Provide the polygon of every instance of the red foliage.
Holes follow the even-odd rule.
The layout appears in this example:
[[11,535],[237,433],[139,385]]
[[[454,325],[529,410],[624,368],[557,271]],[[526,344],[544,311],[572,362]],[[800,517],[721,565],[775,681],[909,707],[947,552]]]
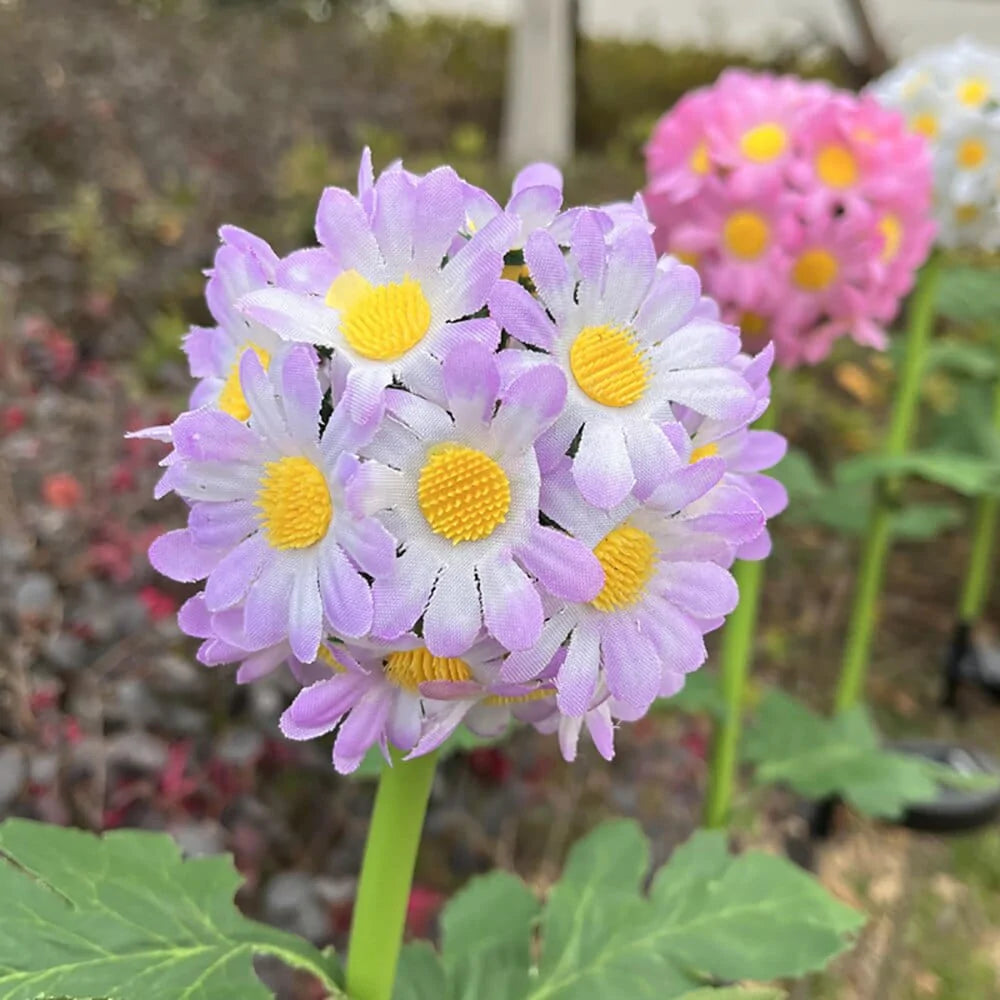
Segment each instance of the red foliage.
[[78,480],[71,473],[55,473],[45,477],[42,486],[42,494],[46,503],[55,508],[63,510],[70,510],[78,506],[82,498],[83,490]]

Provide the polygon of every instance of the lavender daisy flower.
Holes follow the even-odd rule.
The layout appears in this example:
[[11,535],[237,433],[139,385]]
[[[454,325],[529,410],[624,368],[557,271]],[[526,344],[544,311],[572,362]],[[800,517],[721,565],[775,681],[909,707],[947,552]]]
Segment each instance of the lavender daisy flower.
[[[421,693],[424,684],[447,682],[458,684],[474,683],[477,676],[495,676],[503,649],[492,642],[481,643],[466,651],[462,659],[435,656],[414,636],[385,648],[372,644],[337,644],[332,650],[331,675],[301,690],[280,720],[281,731],[292,740],[309,740],[338,729],[333,751],[334,766],[340,773],[352,773],[372,746],[378,746],[387,761],[389,744],[404,752],[414,751],[429,723],[433,724],[435,710],[453,708],[450,702],[435,702]],[[445,740],[461,722],[462,715],[452,711],[445,725],[434,725],[434,732],[440,736],[434,746]]]
[[539,364],[517,374],[501,388],[501,369],[512,351],[495,355],[479,343],[468,343],[453,349],[443,364],[443,385],[447,409],[398,389],[385,392],[386,416],[372,440],[358,452],[363,461],[348,487],[348,500],[359,515],[376,515],[403,548],[393,574],[375,579],[372,636],[389,641],[411,630],[422,618],[422,636],[435,656],[459,656],[472,646],[483,628],[507,649],[527,649],[539,638],[544,616],[538,585],[560,599],[589,600],[601,589],[603,576],[598,562],[585,546],[557,529],[538,523],[540,475],[533,444],[558,416],[565,402],[565,378],[553,364]]
[[[548,227],[558,215],[563,196],[563,177],[558,168],[549,163],[534,163],[522,169],[512,183],[511,195],[503,209],[485,190],[466,183],[465,220],[454,248],[461,246],[461,242],[487,226],[492,220],[504,214],[517,223],[517,230],[505,250],[522,250],[531,232]],[[504,269],[504,276],[516,280],[518,265],[512,265]]]
[[473,235],[453,256],[446,256],[464,221],[468,188],[451,168],[441,167],[419,179],[401,169],[384,171],[361,200],[341,188],[327,188],[320,201],[315,225],[322,251],[340,269],[323,294],[311,294],[298,287],[273,287],[248,294],[239,307],[251,318],[275,331],[282,338],[334,349],[331,379],[350,388],[352,418],[365,425],[376,419],[382,390],[395,382],[430,398],[441,398],[440,362],[451,346],[475,341],[495,350],[499,335],[495,324],[472,316],[482,308],[502,270],[504,253],[518,225],[502,213]]
[[246,294],[266,287],[274,281],[280,262],[268,244],[252,234],[233,226],[225,226],[219,231],[224,243],[217,252],[206,290],[206,299],[217,327],[192,327],[183,340],[192,376],[200,380],[192,394],[190,404],[194,408],[212,404],[241,422],[249,417],[249,408],[240,386],[239,363],[245,351],[253,351],[266,369],[282,344],[281,339],[269,328],[252,321],[236,309],[235,303]]
[[[779,481],[761,473],[779,463],[788,448],[786,438],[772,431],[751,430],[744,421],[715,420],[679,406],[675,413],[688,434],[679,433],[676,425],[665,429],[676,449],[692,463],[715,455],[725,462],[727,470],[722,482],[741,488],[751,495],[761,507],[768,520],[785,510],[788,502],[787,491]],[[754,389],[757,396],[757,407],[751,417],[751,422],[759,417],[770,404],[770,385],[768,374],[774,359],[774,347],[770,344],[754,358],[742,354],[734,360],[733,365]],[[734,554],[737,558],[755,560],[766,558],[772,549],[770,535],[766,528],[757,537],[739,546]]]
[[604,238],[608,218],[591,209],[580,213],[574,225],[568,258],[550,234],[540,230],[530,236],[524,253],[540,302],[515,282],[500,281],[490,297],[490,313],[517,340],[549,353],[566,375],[569,387],[565,409],[537,446],[543,473],[574,447],[573,476],[585,499],[604,510],[617,506],[634,490],[639,497],[649,494],[660,481],[668,450],[660,425],[674,419],[670,403],[680,403],[715,419],[746,419],[755,407],[754,391],[730,364],[740,351],[739,331],[698,314],[700,284],[695,270],[678,264],[658,268],[651,237],[640,223],[620,230],[611,241]]
[[720,539],[728,539],[730,550],[756,536],[763,529],[763,512],[745,491],[732,489],[724,506],[684,522],[681,515],[717,485],[725,472],[725,463],[716,457],[685,465],[668,445],[662,484],[643,502],[632,497],[608,512],[590,507],[575,485],[568,460],[546,474],[541,497],[542,511],[591,548],[604,571],[605,585],[590,602],[567,603],[547,621],[539,640],[532,648],[510,654],[501,673],[506,682],[521,683],[540,675],[567,639],[566,655],[556,677],[558,710],[568,716],[583,716],[593,707],[602,677],[611,696],[641,715],[658,695],[677,691],[679,676],[698,668],[707,657],[702,637],[737,605],[737,585],[724,567],[705,555],[718,552]]
[[184,634],[203,640],[197,653],[198,661],[209,667],[237,663],[236,682],[240,684],[250,683],[270,674],[283,665],[287,665],[294,678],[302,685],[310,684],[326,676],[328,669],[324,664],[330,655],[327,647],[321,644],[317,659],[310,663],[304,663],[295,656],[287,640],[254,651],[245,636],[242,609],[236,608],[213,614],[207,609],[203,592],[199,592],[182,605],[178,614],[178,625]]
[[191,582],[208,577],[204,594],[205,608],[212,614],[240,606],[249,650],[261,649],[288,640],[293,654],[303,662],[315,661],[326,623],[338,634],[354,637],[366,634],[372,622],[372,595],[362,572],[374,576],[391,572],[395,557],[395,543],[379,522],[350,515],[343,493],[356,464],[342,452],[356,442],[357,428],[337,406],[320,440],[321,391],[312,350],[302,345],[291,349],[267,374],[254,352],[245,352],[240,365],[241,386],[251,412],[248,426],[217,409],[185,413],[171,426],[176,458],[169,470],[171,488],[191,504],[187,528],[162,535],[149,550],[153,566],[172,579]]

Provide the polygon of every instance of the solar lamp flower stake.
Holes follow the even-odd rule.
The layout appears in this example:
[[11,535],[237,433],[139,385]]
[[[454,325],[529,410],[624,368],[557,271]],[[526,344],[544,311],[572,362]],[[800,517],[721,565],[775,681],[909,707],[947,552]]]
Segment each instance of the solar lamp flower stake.
[[[892,320],[932,242],[930,155],[920,137],[910,132],[902,116],[879,105],[872,97],[850,94],[820,83],[730,69],[714,85],[687,94],[655,127],[646,149],[647,183],[644,193],[658,249],[695,266],[720,307],[722,319],[742,327],[745,343],[773,340],[777,365],[786,369],[822,363],[837,339],[847,334],[863,345],[881,349],[888,343],[884,327]],[[764,535],[742,551],[735,569],[742,601],[725,628],[720,664],[726,712],[716,739],[707,814],[709,824],[723,824],[729,813],[758,602],[768,544]],[[761,483],[760,473],[784,455],[784,440],[770,430],[776,421],[774,404],[761,417],[743,466]],[[867,557],[856,601],[870,613],[875,606],[880,580]],[[918,291],[914,338],[925,336],[933,269],[925,272]],[[777,483],[767,480],[765,505],[771,515],[780,512],[786,499]],[[889,446],[896,448],[908,435],[909,417],[895,416]],[[888,525],[875,521],[868,548],[879,546]],[[908,402],[914,389],[909,367],[899,396]]]
[[15,820],[0,825],[0,893],[19,904],[0,913],[0,994],[254,1000],[269,994],[253,975],[251,956],[264,953],[315,976],[329,996],[374,1000],[468,995],[523,1000],[590,995],[629,998],[652,988],[663,998],[778,998],[782,992],[733,984],[804,975],[845,949],[864,919],[785,860],[757,853],[733,856],[721,832],[697,832],[649,882],[649,845],[635,822],[606,823],[573,847],[561,879],[542,900],[513,874],[499,872],[474,880],[444,908],[440,948],[402,944],[407,904],[437,757],[459,729],[497,737],[515,720],[557,737],[564,758],[574,760],[582,736],[610,761],[617,729],[678,690],[706,658],[703,635],[720,626],[740,600],[730,567],[739,552],[759,553],[775,489],[756,475],[750,422],[766,410],[770,350],[749,357],[690,267],[656,254],[646,218],[636,207],[562,209],[561,176],[546,164],[522,170],[504,207],[444,166],[419,177],[394,164],[376,178],[366,153],[355,192],[328,187],[316,211],[317,245],[279,258],[260,237],[226,226],[205,293],[216,325],[191,330],[184,343],[196,385],[189,408],[169,425],[138,432],[168,446],[156,495],[176,494],[187,504],[186,524],[157,538],[149,556],[160,573],[199,587],[178,613],[181,630],[200,640],[197,657],[207,667],[234,664],[237,683],[252,683],[287,667],[300,689],[276,723],[291,740],[330,739],[333,768],[349,775],[374,751],[384,759],[357,890],[346,970],[331,952],[241,916],[231,902],[239,877],[224,858],[185,860],[165,835],[120,830],[102,838]]
[[[938,242],[944,252],[991,253],[1000,248],[1000,51],[964,39],[943,47],[929,49],[902,63],[871,86],[872,92],[883,104],[903,112],[913,130],[923,135],[931,148],[934,173],[934,210],[938,225]],[[977,500],[969,565],[958,603],[956,627],[948,656],[945,701],[954,708],[963,665],[974,659],[970,632],[981,615],[987,592],[996,529],[997,503],[995,496],[986,493]],[[1000,390],[998,386],[993,417],[994,426],[1000,427]]]

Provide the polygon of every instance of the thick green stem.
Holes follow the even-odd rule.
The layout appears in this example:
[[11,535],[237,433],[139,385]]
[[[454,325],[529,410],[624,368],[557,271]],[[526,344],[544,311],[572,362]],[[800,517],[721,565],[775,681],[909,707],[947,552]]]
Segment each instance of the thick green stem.
[[746,688],[750,669],[764,565],[764,561],[738,561],[733,570],[740,590],[740,603],[727,621],[724,631],[720,662],[722,688],[725,705],[725,714],[719,725],[715,737],[706,806],[705,823],[710,829],[724,826],[728,820],[737,766]]
[[405,925],[406,912],[418,848],[436,763],[436,753],[403,762],[394,755],[394,765],[383,768],[372,814],[353,915],[346,974],[347,993],[354,1000],[391,1000]]
[[[835,703],[838,712],[856,704],[862,696],[878,612],[878,606],[892,531],[892,517],[900,492],[898,480],[890,479],[880,483],[874,494],[848,630],[848,634]],[[933,324],[938,262],[933,256],[921,271],[913,298],[909,327],[904,345],[904,354],[884,449],[886,457],[902,456],[907,451],[914,433],[921,381]]]
[[[998,500],[997,496],[984,496],[979,498],[976,509],[970,559],[959,603],[959,621],[971,625],[979,618],[982,612],[988,590],[995,543],[997,524]],[[993,413],[993,427],[1000,431],[1000,377],[994,384]]]
[[[720,673],[725,712],[715,735],[705,813],[705,825],[714,828],[724,826],[728,819],[737,769],[746,689],[750,671],[764,569],[764,561],[741,561],[734,566],[733,573],[739,588],[739,603],[724,627],[720,660]],[[771,404],[756,426],[761,429],[772,429],[777,421],[773,396]]]

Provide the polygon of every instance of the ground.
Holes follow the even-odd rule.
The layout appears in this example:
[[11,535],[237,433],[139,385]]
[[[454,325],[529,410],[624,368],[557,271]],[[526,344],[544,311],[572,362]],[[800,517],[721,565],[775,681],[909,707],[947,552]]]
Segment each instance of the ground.
[[[230,670],[200,668],[172,616],[187,591],[154,575],[144,557],[150,539],[181,521],[179,505],[150,500],[159,446],[122,439],[126,430],[170,419],[183,405],[187,382],[177,343],[187,323],[208,320],[199,295],[220,222],[246,224],[284,250],[307,239],[315,196],[324,183],[350,183],[359,147],[370,142],[380,165],[402,152],[418,168],[447,159],[500,196],[509,179],[494,160],[502,87],[502,36],[494,29],[446,24],[422,28],[338,10],[332,21],[313,23],[293,5],[227,4],[219,14],[198,3],[94,3],[70,19],[68,0],[12,0],[0,5],[0,103],[9,113],[0,130],[0,763],[0,812],[105,830],[122,825],[169,829],[191,853],[232,850],[247,881],[240,899],[246,910],[323,942],[344,943],[372,788],[333,775],[326,744],[289,745],[276,733],[275,718],[290,697],[288,682],[237,689]],[[441,901],[475,871],[511,866],[542,890],[556,877],[570,842],[605,816],[637,816],[663,860],[700,820],[710,731],[708,719],[667,711],[620,731],[617,760],[609,766],[589,751],[572,767],[561,762],[551,739],[520,731],[504,745],[450,758],[436,784],[410,912],[411,933],[430,936]],[[974,1000],[1000,995],[1000,831],[953,840],[913,835],[846,816],[814,861],[828,887],[874,916],[857,950],[796,995],[857,1000]],[[891,735],[947,735],[996,749],[996,706],[973,695],[958,718],[938,709],[938,664],[950,630],[968,538],[958,529],[931,541],[897,546],[890,568],[868,693],[880,723]],[[763,605],[754,676],[826,708],[834,684],[857,556],[855,540],[787,518],[778,523]],[[610,48],[584,52],[582,152],[568,172],[569,200],[626,198],[642,180],[639,147],[655,106],[638,106],[648,86],[608,75],[649,63],[707,80],[727,56]],[[881,361],[848,349],[833,364],[786,387],[786,432],[821,465],[872,446],[884,421],[888,374]],[[794,801],[743,787],[733,839],[778,850],[802,831]],[[282,996],[309,996],[308,988],[274,971]]]

